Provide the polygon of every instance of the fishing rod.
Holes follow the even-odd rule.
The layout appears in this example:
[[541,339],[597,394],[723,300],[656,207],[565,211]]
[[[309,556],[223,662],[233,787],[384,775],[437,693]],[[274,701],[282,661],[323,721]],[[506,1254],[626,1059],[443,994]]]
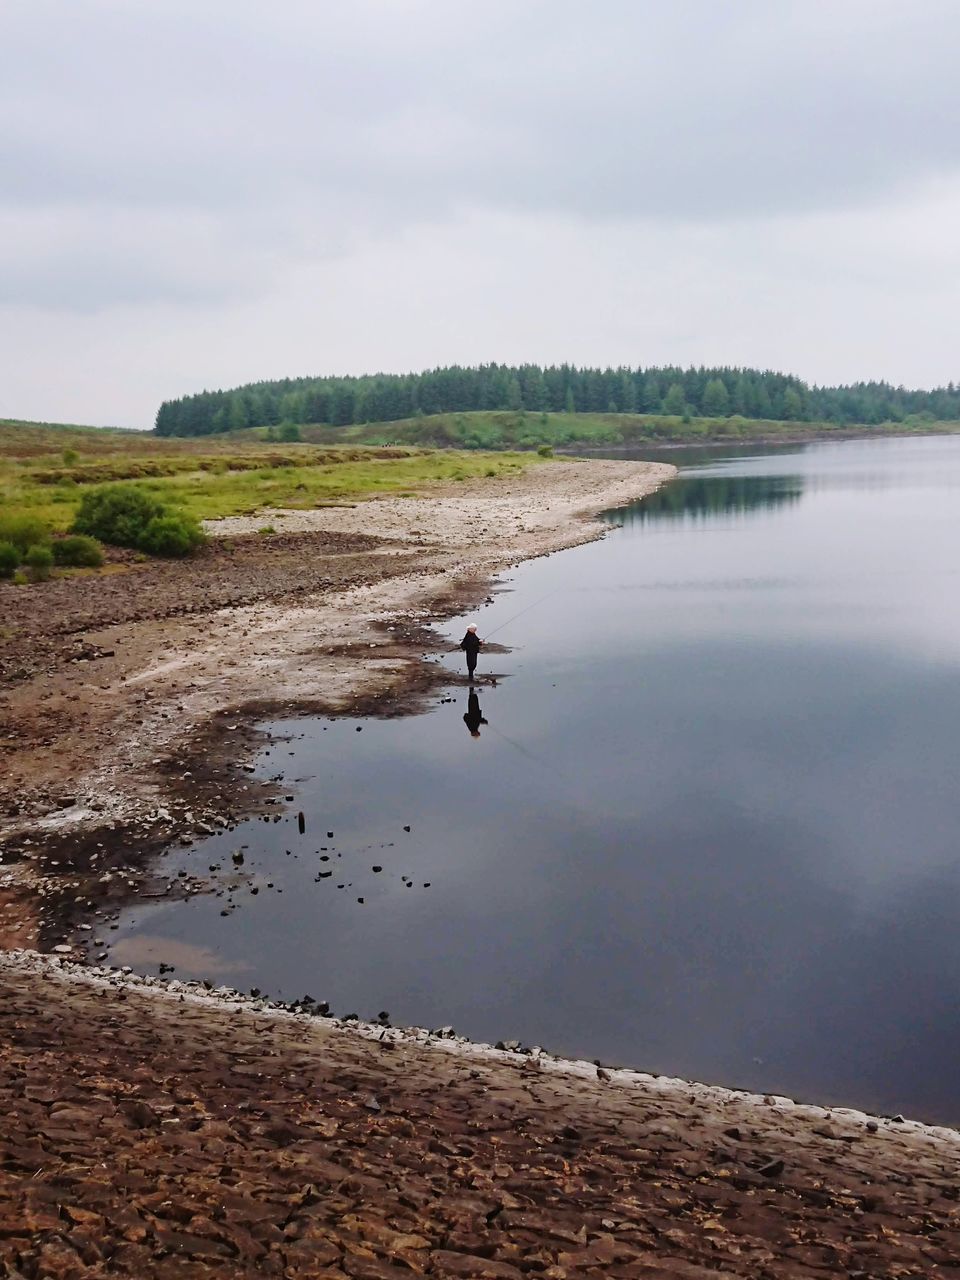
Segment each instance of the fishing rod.
[[487,640],[512,623],[529,611],[549,598],[558,592],[558,588],[547,593],[530,604],[503,622],[486,636]]
[[[482,643],[486,643],[490,638],[501,630],[510,625],[520,617],[558,592],[561,588],[556,588],[531,603],[496,627],[493,631],[489,632]],[[449,651],[451,653],[458,652],[459,646]]]

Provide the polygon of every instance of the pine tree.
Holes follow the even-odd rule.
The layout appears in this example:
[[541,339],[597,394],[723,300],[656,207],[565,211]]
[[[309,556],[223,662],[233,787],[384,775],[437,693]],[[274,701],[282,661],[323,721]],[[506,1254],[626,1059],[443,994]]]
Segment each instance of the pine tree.
[[701,407],[704,415],[714,417],[726,416],[729,411],[729,396],[724,382],[718,378],[713,378],[707,382],[702,396]]
[[686,409],[686,399],[683,386],[678,382],[674,382],[670,386],[663,401],[663,411],[669,415],[682,415]]

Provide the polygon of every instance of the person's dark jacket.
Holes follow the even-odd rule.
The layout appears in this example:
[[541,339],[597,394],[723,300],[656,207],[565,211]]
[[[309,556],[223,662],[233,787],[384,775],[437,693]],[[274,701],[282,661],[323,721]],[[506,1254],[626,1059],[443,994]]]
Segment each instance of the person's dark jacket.
[[459,647],[469,654],[476,655],[483,643],[479,638],[476,633],[468,631],[460,643]]

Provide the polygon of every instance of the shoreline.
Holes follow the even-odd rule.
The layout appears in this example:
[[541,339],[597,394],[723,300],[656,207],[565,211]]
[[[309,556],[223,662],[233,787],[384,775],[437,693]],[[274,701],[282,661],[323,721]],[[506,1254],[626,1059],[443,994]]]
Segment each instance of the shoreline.
[[[0,1005],[0,1101],[8,1119],[0,1141],[0,1258],[26,1280],[222,1275],[384,1280],[411,1274],[481,1280],[608,1278],[709,1280],[718,1274],[773,1280],[829,1274],[947,1277],[960,1250],[957,1130],[569,1059],[510,1042],[495,1048],[439,1031],[336,1018],[306,997],[289,1008],[207,983],[152,978],[83,963],[83,922],[151,894],[153,853],[202,825],[230,825],[239,813],[279,798],[244,772],[245,761],[265,740],[260,721],[269,714],[416,714],[431,689],[457,680],[424,659],[440,644],[429,623],[487,599],[493,574],[511,565],[604,535],[593,513],[628,503],[676,473],[663,464],[551,462],[541,499],[519,506],[525,477],[505,493],[468,485],[448,494],[278,517],[284,538],[323,539],[335,520],[343,556],[375,527],[382,538],[369,579],[329,592],[129,627],[125,652],[109,633],[91,637],[115,665],[111,683],[92,682],[95,698],[116,687],[121,710],[131,690],[154,689],[149,728],[162,729],[163,711],[187,710],[162,742],[148,737],[152,770],[100,812],[75,806],[16,826],[31,833],[0,866]],[[593,493],[558,496],[552,482],[590,475]],[[239,665],[222,684],[201,677],[227,653]],[[159,632],[182,642],[159,660],[148,648]],[[89,775],[91,786],[119,776],[100,761]],[[113,740],[120,747],[131,720],[114,713]],[[37,911],[24,938],[19,916],[30,901]],[[227,524],[216,535],[243,540],[250,532]],[[230,701],[230,694],[253,686],[262,697]],[[114,771],[144,761],[121,751]],[[43,955],[30,944],[71,949],[67,955]],[[192,648],[182,638],[191,629],[207,633]],[[189,756],[175,744],[196,733]]]
[[956,1169],[960,1134],[907,1121],[764,1096],[462,1042],[449,1031],[402,1030],[265,1007],[229,992],[76,968],[53,957],[0,954],[0,1096],[8,1118],[0,1144],[0,1255],[26,1280],[205,1276],[387,1280],[413,1274],[466,1280],[709,1279],[717,1275],[774,1280],[822,1275],[948,1277],[960,1253]]
[[[596,513],[638,500],[677,474],[673,465],[628,461],[556,461],[505,478],[437,487],[420,497],[382,497],[348,507],[329,507],[219,521],[209,526],[215,548],[206,560],[156,568],[159,608],[142,616],[147,588],[138,572],[109,580],[121,597],[111,608],[129,616],[106,627],[83,627],[90,614],[89,583],[42,584],[54,590],[32,596],[43,628],[45,599],[66,610],[69,591],[80,597],[79,642],[70,629],[44,671],[0,688],[0,745],[6,728],[6,767],[0,789],[0,890],[0,947],[41,949],[82,940],[81,925],[96,907],[115,912],[144,893],[160,893],[153,856],[176,841],[222,829],[276,801],[276,787],[250,777],[248,761],[267,740],[263,721],[305,715],[415,715],[438,685],[458,680],[426,659],[444,645],[431,624],[487,600],[495,574],[517,563],[601,537],[609,530]],[[246,593],[239,604],[204,609],[207,591],[238,562]],[[176,587],[199,580],[195,612],[184,615],[182,592],[168,599],[171,576]],[[252,531],[266,520],[279,531],[265,540]],[[284,570],[281,579],[265,577],[262,564]],[[305,566],[313,573],[304,593],[300,579]],[[242,555],[255,566],[254,590]]]
[[778,445],[789,447],[805,444],[831,441],[924,439],[933,436],[947,436],[960,433],[959,426],[941,431],[918,430],[906,431],[879,431],[869,428],[839,428],[829,431],[816,431],[752,436],[708,437],[701,439],[684,439],[673,442],[661,438],[640,440],[635,444],[616,444],[593,446],[586,442],[580,446],[574,444],[553,446],[556,456],[590,458],[596,455],[649,453],[654,454],[686,450],[763,447]]

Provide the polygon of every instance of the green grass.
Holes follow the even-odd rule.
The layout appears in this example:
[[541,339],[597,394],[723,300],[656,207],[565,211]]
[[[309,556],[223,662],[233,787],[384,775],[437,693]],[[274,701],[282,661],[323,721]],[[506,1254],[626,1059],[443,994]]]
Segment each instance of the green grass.
[[860,424],[843,425],[827,422],[785,421],[740,418],[689,418],[659,414],[579,414],[526,412],[484,411],[416,417],[394,422],[335,427],[320,424],[301,427],[303,439],[319,444],[332,442],[493,449],[534,449],[541,445],[592,448],[718,442],[789,440],[869,434],[956,432],[960,424],[935,422],[925,418],[867,426]]
[[302,443],[277,444],[264,442],[252,431],[226,437],[162,440],[149,434],[55,425],[0,422],[0,509],[9,514],[37,516],[57,532],[69,528],[82,494],[98,484],[128,481],[201,519],[253,513],[268,507],[307,509],[326,504],[361,501],[377,493],[413,494],[427,491],[436,484],[476,478],[491,479],[543,461],[534,455],[508,452],[493,454],[403,446],[390,448]]

